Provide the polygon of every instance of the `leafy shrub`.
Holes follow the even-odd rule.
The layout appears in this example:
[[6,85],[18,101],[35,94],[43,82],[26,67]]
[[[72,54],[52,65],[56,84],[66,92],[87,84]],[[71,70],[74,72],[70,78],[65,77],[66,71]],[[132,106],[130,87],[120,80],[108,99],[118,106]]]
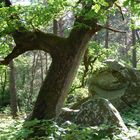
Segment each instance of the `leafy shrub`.
[[[73,124],[75,123],[66,122],[60,126],[56,123],[57,122],[43,120],[43,121],[36,120],[23,123],[23,120],[16,120],[16,121],[9,118],[7,118],[9,122],[0,126],[0,139],[5,140],[7,140],[6,138],[8,137],[8,140],[23,140],[23,139],[32,140],[71,140],[75,139],[82,140],[94,140],[92,139],[99,140],[120,140],[127,139],[129,140],[129,136],[125,133],[124,133],[112,126],[103,125],[99,126],[91,127],[92,126],[84,127],[79,125]],[[112,129],[116,131],[112,133]]]

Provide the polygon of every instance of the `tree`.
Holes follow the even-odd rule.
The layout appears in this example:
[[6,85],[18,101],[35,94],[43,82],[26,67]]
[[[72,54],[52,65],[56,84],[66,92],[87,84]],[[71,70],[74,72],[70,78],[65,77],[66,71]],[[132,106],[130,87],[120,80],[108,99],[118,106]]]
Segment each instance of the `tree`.
[[[105,48],[108,48],[109,44],[109,31],[110,30],[106,29],[105,42]],[[109,16],[107,17],[106,26],[109,27]]]
[[133,68],[136,68],[137,66],[137,62],[136,49],[136,30],[134,29],[132,29],[132,43],[133,47],[132,52],[132,64]]
[[[98,24],[99,18],[104,18],[104,14],[113,4],[117,0],[104,1],[102,0],[96,3],[92,0],[79,0],[76,4],[75,9],[79,7],[78,11],[75,16],[75,21],[72,30],[67,38],[56,36],[58,35],[43,32],[39,30],[25,30],[20,21],[20,18],[17,22],[17,16],[16,19],[16,24],[18,21],[18,28],[15,28],[10,32],[12,35],[16,45],[11,53],[1,61],[1,64],[6,65],[13,59],[17,57],[27,51],[38,50],[42,50],[50,54],[52,58],[52,63],[49,69],[47,76],[44,81],[40,90],[30,119],[50,119],[54,118],[58,116],[60,112],[60,110],[67,95],[68,90],[72,83],[81,60],[84,54],[87,49],[87,43],[89,42],[93,35],[104,27]],[[8,0],[5,0],[5,6],[10,7],[12,3]],[[15,19],[14,15],[9,16],[11,23]],[[5,31],[4,34],[10,34]],[[81,7],[82,4],[82,9]],[[80,10],[80,15],[79,13]]]
[[10,69],[9,74],[9,87],[10,95],[10,99],[11,113],[14,119],[17,115],[17,109],[18,111],[17,106],[17,95],[16,90],[15,75],[15,69],[13,60],[11,60],[9,64]]

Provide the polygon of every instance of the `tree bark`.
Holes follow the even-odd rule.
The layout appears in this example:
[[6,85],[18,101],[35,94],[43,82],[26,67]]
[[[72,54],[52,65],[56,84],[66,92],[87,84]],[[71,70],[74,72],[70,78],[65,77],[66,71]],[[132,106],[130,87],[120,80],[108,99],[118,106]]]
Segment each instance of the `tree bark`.
[[11,114],[13,117],[14,119],[17,115],[17,96],[16,89],[15,74],[15,69],[13,59],[9,64],[10,69],[9,76],[9,82],[10,96],[10,102],[11,110]]
[[[57,53],[52,59],[52,63],[49,70],[48,74],[41,88],[35,105],[31,119],[36,119],[34,118],[41,119],[50,119],[54,118],[58,116],[60,112],[60,110],[66,97],[68,90],[73,80],[81,60],[87,48],[87,44],[88,42],[91,38],[93,34],[93,31],[92,33],[88,30],[84,29],[86,30],[80,31],[74,31],[67,40],[63,47],[64,49]],[[78,39],[74,37],[76,36],[74,35],[79,36]],[[96,29],[95,27],[95,31],[96,33]]]

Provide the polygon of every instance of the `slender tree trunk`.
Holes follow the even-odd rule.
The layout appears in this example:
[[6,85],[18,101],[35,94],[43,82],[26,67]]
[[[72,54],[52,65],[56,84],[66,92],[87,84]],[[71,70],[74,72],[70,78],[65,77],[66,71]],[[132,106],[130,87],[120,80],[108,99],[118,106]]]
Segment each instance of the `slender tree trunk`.
[[137,59],[136,48],[135,44],[136,46],[136,30],[134,28],[132,31],[132,43],[133,47],[132,52],[132,64],[133,68],[136,68],[137,66]]
[[36,68],[38,61],[38,57],[39,57],[38,53],[37,55],[35,51],[33,54],[33,59],[31,71],[31,77],[30,86],[30,90],[28,99],[27,104],[29,109],[30,107],[31,102],[32,104],[32,98],[34,94],[34,82],[35,78]]
[[15,74],[15,69],[13,59],[9,64],[10,69],[9,76],[9,83],[10,95],[10,99],[11,113],[14,119],[17,115],[17,96],[16,89]]
[[[108,47],[109,43],[109,31],[110,30],[106,29],[105,38],[105,48],[108,48],[109,46]],[[106,27],[109,27],[109,18],[108,16],[106,23]]]
[[127,47],[128,41],[127,32],[125,35],[125,44]]
[[[35,71],[36,65],[35,67],[36,63],[36,52],[34,52],[33,55],[33,59],[31,71],[31,75],[30,88],[30,94],[32,97],[34,90],[34,81],[35,75]],[[29,98],[29,100],[30,100],[30,99]]]
[[43,67],[43,59],[42,54],[39,50],[40,62],[40,66],[41,74],[40,72],[41,76],[41,83],[43,83],[44,76]]
[[45,57],[46,67],[45,75],[47,75],[48,69],[48,55],[49,54],[45,53]]

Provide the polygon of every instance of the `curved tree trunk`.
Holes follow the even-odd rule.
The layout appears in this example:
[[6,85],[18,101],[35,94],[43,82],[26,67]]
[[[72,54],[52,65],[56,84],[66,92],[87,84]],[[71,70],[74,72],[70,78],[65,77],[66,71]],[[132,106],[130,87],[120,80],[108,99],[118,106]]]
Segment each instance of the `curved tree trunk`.
[[52,63],[50,67],[50,69],[46,78],[40,90],[31,119],[37,118],[38,119],[51,119],[56,117],[59,115],[61,107],[62,107],[69,88],[73,80],[81,60],[87,48],[87,43],[91,37],[92,35],[89,33],[88,33],[83,37],[85,38],[81,38],[82,40],[77,41],[76,39],[72,41],[70,40],[67,41],[68,46],[64,46],[64,50],[58,55],[52,58]]

